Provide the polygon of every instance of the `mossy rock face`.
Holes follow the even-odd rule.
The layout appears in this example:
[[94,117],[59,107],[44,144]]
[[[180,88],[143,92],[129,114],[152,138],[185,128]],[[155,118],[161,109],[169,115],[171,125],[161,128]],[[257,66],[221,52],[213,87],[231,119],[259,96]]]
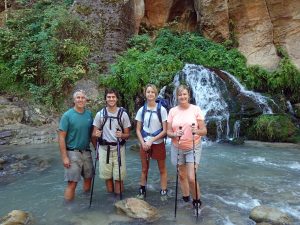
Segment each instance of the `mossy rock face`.
[[248,137],[251,139],[259,140],[263,141],[280,142],[288,142],[293,139],[293,136],[297,135],[298,129],[292,122],[289,116],[285,114],[274,115],[274,114],[269,115],[263,114],[265,115],[261,115],[256,119],[255,119],[253,124],[248,130]]
[[91,14],[92,12],[92,8],[87,6],[81,5],[77,5],[75,9],[76,12],[81,15],[87,16]]
[[300,103],[298,103],[294,105],[295,116],[298,118],[300,118]]

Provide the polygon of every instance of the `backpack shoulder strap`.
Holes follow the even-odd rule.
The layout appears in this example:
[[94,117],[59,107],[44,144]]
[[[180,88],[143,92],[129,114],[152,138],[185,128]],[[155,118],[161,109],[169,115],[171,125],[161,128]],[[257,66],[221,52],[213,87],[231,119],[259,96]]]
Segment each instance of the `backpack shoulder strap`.
[[145,101],[142,111],[142,122],[141,120],[142,125],[141,128],[143,128],[145,114],[147,110],[147,104]]
[[157,104],[157,113],[159,120],[161,124],[161,126],[163,126],[161,112],[161,103],[160,100]]
[[122,122],[122,118],[123,112],[126,110],[122,107],[120,107],[118,111],[117,117],[118,123],[122,130],[123,133],[124,129]]
[[100,115],[101,117],[101,112],[102,111],[103,120],[100,126],[100,130],[103,130],[103,128],[108,118],[108,115],[106,107],[105,107],[101,110],[100,110]]

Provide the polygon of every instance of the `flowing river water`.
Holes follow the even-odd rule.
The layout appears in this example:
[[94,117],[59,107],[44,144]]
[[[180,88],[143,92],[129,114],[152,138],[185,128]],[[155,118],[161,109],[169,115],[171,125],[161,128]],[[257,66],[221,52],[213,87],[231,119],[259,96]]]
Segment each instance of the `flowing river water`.
[[[158,208],[162,216],[154,225],[163,225],[167,224],[184,225],[198,224],[209,225],[252,225],[256,223],[249,219],[250,210],[259,204],[277,208],[289,214],[295,224],[300,224],[300,150],[298,145],[275,145],[256,142],[251,144],[247,143],[241,146],[236,146],[224,144],[208,143],[204,145],[198,177],[201,184],[203,207],[201,214],[197,221],[193,214],[190,204],[186,205],[179,199],[178,204],[177,218],[174,220],[174,202],[176,170],[170,163],[168,151],[167,160],[169,178],[168,182],[171,198],[165,202],[160,202],[159,191],[159,177],[156,163],[151,160],[151,168],[149,173],[147,201],[152,205]],[[66,184],[63,180],[63,169],[57,144],[49,145],[5,146],[1,146],[0,154],[21,152],[33,156],[37,156],[50,162],[50,167],[44,171],[28,170],[21,174],[16,174],[9,183],[0,182],[0,217],[5,215],[13,209],[18,209],[30,212],[34,216],[36,224],[45,225],[88,225],[149,224],[143,221],[131,219],[123,215],[118,214],[114,207],[115,197],[106,193],[104,183],[97,176],[92,206],[89,210],[89,195],[82,194],[81,182],[77,188],[76,199],[72,205],[63,206],[63,193]],[[127,168],[128,174],[125,186],[124,198],[136,196],[140,173],[140,163],[138,153],[129,149],[130,145],[136,142],[132,140],[127,145]]]

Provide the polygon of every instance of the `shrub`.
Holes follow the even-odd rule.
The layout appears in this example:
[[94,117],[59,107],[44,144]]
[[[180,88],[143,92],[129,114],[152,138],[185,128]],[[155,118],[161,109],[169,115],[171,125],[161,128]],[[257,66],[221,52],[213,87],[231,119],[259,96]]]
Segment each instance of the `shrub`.
[[73,84],[77,80],[86,74],[88,65],[87,61],[89,54],[89,49],[85,39],[88,33],[88,27],[78,19],[70,14],[66,5],[57,1],[39,1],[31,7],[33,8],[24,8],[12,13],[4,28],[0,30],[0,86],[4,92],[11,92],[13,86],[17,90],[21,90],[30,95],[37,102],[45,104],[49,106],[56,106],[65,93]]
[[256,119],[255,119],[254,123],[250,129],[249,128],[250,132],[249,134],[250,138],[251,138],[264,141],[279,142],[285,142],[293,139],[296,134],[298,130],[287,115],[268,115],[264,114],[266,115],[261,115]]
[[270,72],[258,66],[247,66],[245,57],[236,49],[228,49],[228,46],[224,46],[213,42],[195,33],[176,33],[166,29],[161,29],[156,35],[155,40],[146,34],[135,36],[129,42],[130,48],[119,57],[116,62],[111,68],[110,75],[101,78],[100,83],[105,86],[109,85],[119,90],[123,99],[123,104],[128,107],[131,112],[134,105],[133,100],[137,95],[141,95],[143,86],[150,82],[155,83],[159,88],[170,83],[177,72],[182,69],[185,63],[192,63],[227,71],[237,77],[245,85],[249,88],[262,92],[267,92],[271,95],[283,91],[289,99],[295,102],[300,101],[300,92],[297,90],[300,83],[300,73],[287,57],[284,55],[279,67],[276,71]]

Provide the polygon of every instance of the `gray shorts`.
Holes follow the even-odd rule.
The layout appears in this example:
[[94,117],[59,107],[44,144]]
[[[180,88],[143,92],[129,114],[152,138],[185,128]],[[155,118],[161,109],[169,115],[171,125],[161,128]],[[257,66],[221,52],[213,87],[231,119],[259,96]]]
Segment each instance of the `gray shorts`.
[[[174,166],[178,165],[177,164],[177,156],[178,158],[178,164],[181,165],[188,163],[194,163],[194,151],[192,150],[183,150],[179,149],[172,144],[171,145],[171,161]],[[195,161],[199,166],[201,156],[202,148],[201,142],[195,146]]]
[[65,168],[65,172],[64,179],[66,181],[70,181],[79,182],[81,178],[81,175],[84,179],[91,178],[92,178],[94,174],[93,160],[92,159],[91,151],[85,151],[81,152],[73,151],[67,151],[68,156],[70,160],[71,165],[69,168]]

